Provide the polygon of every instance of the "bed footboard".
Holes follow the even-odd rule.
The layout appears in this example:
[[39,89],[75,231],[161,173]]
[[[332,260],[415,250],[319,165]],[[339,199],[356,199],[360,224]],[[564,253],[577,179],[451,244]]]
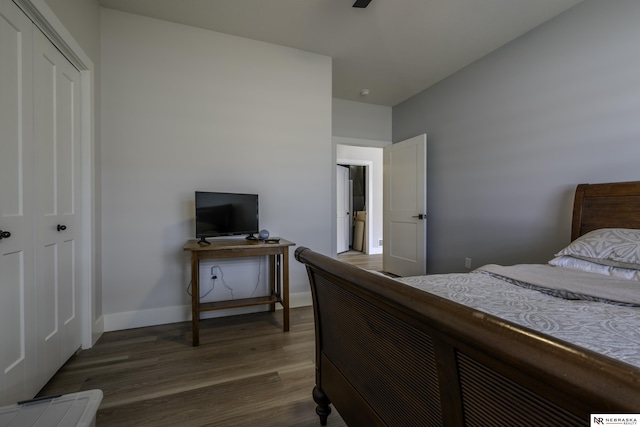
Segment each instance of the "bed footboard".
[[491,424],[514,425],[588,425],[590,413],[640,413],[640,370],[436,296],[415,289],[384,276],[366,271],[300,247],[295,252],[296,259],[306,265],[312,290],[316,333],[316,386],[313,391],[321,424],[326,425],[332,403],[347,424],[355,426],[396,426],[484,425]]

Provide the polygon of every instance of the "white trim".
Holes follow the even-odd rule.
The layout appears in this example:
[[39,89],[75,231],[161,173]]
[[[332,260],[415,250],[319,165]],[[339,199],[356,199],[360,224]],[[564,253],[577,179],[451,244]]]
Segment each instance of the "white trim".
[[359,146],[366,147],[382,148],[392,144],[392,141],[387,141],[366,139],[343,137],[339,137],[335,136],[332,138],[334,145],[340,144],[341,145]]
[[[191,321],[191,305],[181,305],[159,308],[147,309],[108,314],[104,316],[104,328],[106,332],[174,323]],[[269,307],[265,305],[264,307],[247,307],[202,313],[201,319],[214,318],[221,317],[266,311]],[[294,308],[308,306],[312,306],[312,299],[310,291],[290,294],[289,299],[290,308]],[[276,304],[276,309],[281,310],[282,308],[280,304]]]
[[331,243],[330,254],[333,258],[337,258],[337,164],[336,160],[337,154],[337,145],[334,139],[332,140],[331,155],[333,161],[331,165],[331,198],[330,203],[331,211]]
[[143,309],[139,310],[107,314],[103,315],[104,321],[105,332],[115,331],[157,325],[189,321],[191,317],[191,305],[184,305],[182,306],[177,306],[149,309]]
[[94,133],[95,99],[93,90],[95,77],[94,70],[94,64],[49,7],[44,0],[13,0],[16,5],[24,12],[64,56],[80,71],[81,79],[81,166],[82,197],[81,216],[82,229],[81,252],[81,300],[82,348],[90,348],[104,330],[102,318],[93,321],[95,288],[94,265],[94,232],[95,214],[94,210],[95,202],[93,198],[95,157],[94,150]]
[[66,58],[80,71],[85,70],[94,71],[93,63],[80,46],[49,7],[44,0],[12,0],[47,37]]
[[363,160],[343,159],[339,158],[335,160],[337,164],[360,166],[365,166],[367,175],[366,179],[367,181],[366,195],[367,225],[367,243],[366,254],[381,254],[383,249],[374,245],[371,236],[373,236],[373,203],[372,199],[373,189],[373,161]]
[[[334,136],[332,139],[332,157],[334,158],[332,176],[333,181],[332,188],[332,212],[336,213],[337,198],[336,167],[339,162],[344,164],[363,165],[356,160],[337,159],[337,145],[343,145],[380,148],[393,144],[389,141],[354,138]],[[333,215],[332,222],[332,257],[337,258],[337,220],[336,215]],[[371,198],[369,195],[373,193],[372,174],[372,167],[369,167],[367,176],[368,184],[367,209],[372,213]],[[370,237],[368,240],[368,254],[379,254],[383,253],[383,248],[373,246],[373,242]],[[368,236],[372,236],[372,221],[368,221]],[[366,165],[370,166],[373,164],[368,161],[363,161]]]
[[313,303],[312,297],[310,291],[305,292],[301,292],[290,294],[289,299],[290,304],[290,308],[302,307],[307,306],[311,306]]

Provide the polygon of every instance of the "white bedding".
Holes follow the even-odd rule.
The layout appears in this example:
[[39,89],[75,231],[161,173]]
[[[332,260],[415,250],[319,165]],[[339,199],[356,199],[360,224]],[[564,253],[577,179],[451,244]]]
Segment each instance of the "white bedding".
[[[414,287],[499,317],[630,364],[640,368],[640,307],[623,306],[580,299],[565,299],[513,284],[497,275],[510,275],[509,271],[487,267],[492,272],[482,271],[482,267],[474,272],[408,277],[395,279]],[[591,280],[595,283],[601,282],[604,276],[543,265],[539,266],[548,269],[558,269],[550,277],[558,273],[565,277],[564,282],[558,284],[561,289],[566,287],[566,276],[574,274],[581,289],[580,293],[585,292],[580,280],[586,274],[592,276]],[[624,292],[633,294],[640,299],[640,283],[636,282],[623,284]]]
[[551,295],[567,299],[581,299],[640,307],[640,283],[636,281],[586,272],[573,269],[552,267],[548,265],[532,264],[525,264],[513,266],[485,265],[479,270],[509,279],[513,284],[545,292]]

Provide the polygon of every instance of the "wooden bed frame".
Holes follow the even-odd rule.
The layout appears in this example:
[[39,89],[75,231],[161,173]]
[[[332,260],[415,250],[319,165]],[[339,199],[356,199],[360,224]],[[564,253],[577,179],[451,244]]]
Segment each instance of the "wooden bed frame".
[[[507,425],[589,425],[591,413],[640,413],[640,369],[408,286],[381,275],[348,265],[301,247],[295,251],[295,258],[306,265],[313,294],[316,336],[316,383],[313,394],[321,424],[326,425],[332,403],[349,426]],[[571,239],[594,229],[609,227],[640,228],[640,181],[625,183],[579,185],[576,189]]]

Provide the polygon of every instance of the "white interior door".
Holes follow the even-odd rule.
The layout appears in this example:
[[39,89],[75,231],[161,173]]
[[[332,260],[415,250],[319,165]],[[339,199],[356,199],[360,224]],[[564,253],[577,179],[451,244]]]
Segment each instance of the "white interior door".
[[337,253],[345,252],[349,250],[350,230],[350,193],[349,172],[349,168],[339,165],[336,166],[337,173]]
[[79,212],[80,200],[80,109],[80,83],[79,73],[39,30],[34,29],[34,113],[36,212],[36,284],[37,306],[36,315],[38,364],[42,378],[47,381],[71,355],[81,346],[80,301],[79,285],[80,281],[79,241],[81,224]]
[[32,24],[20,10],[11,1],[1,0],[0,5],[0,231],[0,292],[0,406],[32,397],[40,387],[32,376],[36,370],[34,308],[34,266],[33,234],[34,222],[32,196],[33,184],[32,101],[32,53],[31,48]]
[[383,240],[384,244],[383,257],[383,269],[387,272],[403,277],[426,274],[426,199],[426,133],[384,148],[383,191]]

